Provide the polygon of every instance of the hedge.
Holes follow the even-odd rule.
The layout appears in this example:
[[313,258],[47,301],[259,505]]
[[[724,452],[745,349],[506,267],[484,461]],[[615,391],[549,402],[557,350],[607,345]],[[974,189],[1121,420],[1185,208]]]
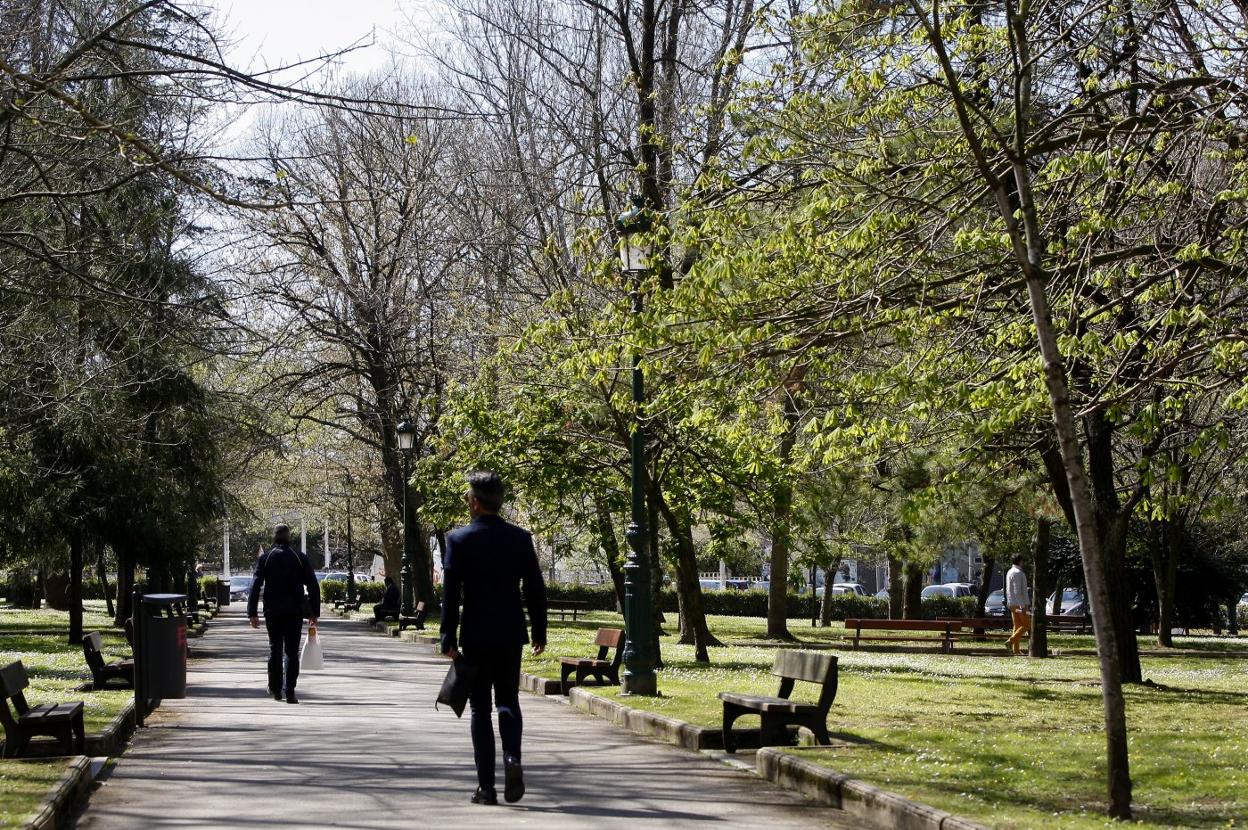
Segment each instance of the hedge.
[[[756,589],[743,591],[731,590],[711,590],[702,592],[705,612],[712,615],[765,617],[767,613],[768,592]],[[836,594],[831,599],[833,621],[851,618],[888,618],[888,600],[854,594]],[[571,600],[587,602],[590,610],[617,611],[614,592],[611,586],[573,585],[549,585],[548,594],[551,600]],[[972,616],[976,600],[972,597],[960,598],[936,597],[923,600],[923,618],[934,619],[939,616]],[[788,597],[787,617],[799,619],[808,619],[819,612],[822,600],[807,593],[800,594],[790,593]],[[664,613],[675,613],[679,610],[676,589],[668,587],[661,592],[660,607]]]

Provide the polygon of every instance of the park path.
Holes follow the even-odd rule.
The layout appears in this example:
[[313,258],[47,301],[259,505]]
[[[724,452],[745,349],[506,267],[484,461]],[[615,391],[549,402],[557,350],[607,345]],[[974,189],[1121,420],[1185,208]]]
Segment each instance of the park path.
[[327,669],[300,677],[300,706],[272,700],[265,691],[265,635],[248,627],[242,610],[234,607],[214,619],[206,636],[192,642],[187,699],[166,701],[138,734],[78,820],[80,830],[155,828],[337,827],[370,830],[382,828],[631,828],[844,828],[860,826],[838,811],[821,806],[703,756],[632,735],[553,700],[524,694],[526,797],[516,805],[482,806],[467,801],[476,784],[467,721],[432,706],[446,663],[431,648],[378,635],[359,622],[325,618],[322,627]]

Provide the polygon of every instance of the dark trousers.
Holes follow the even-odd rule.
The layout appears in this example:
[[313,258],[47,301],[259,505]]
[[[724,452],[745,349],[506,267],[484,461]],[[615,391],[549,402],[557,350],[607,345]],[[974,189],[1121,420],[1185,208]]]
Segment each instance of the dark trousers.
[[387,614],[396,614],[400,609],[396,606],[388,606],[384,604],[377,604],[373,606],[375,621],[379,621]]
[[[269,640],[270,652],[268,662],[268,685],[271,692],[284,691],[288,693],[295,690],[299,672],[299,650],[303,624],[302,614],[276,614],[265,616],[265,624]],[[285,682],[283,685],[283,653],[285,658]]]
[[491,691],[498,714],[499,730],[504,757],[513,757],[518,760],[521,754],[522,718],[519,703],[519,681],[522,645],[490,648],[477,648],[464,652],[464,658],[479,671],[469,698],[471,710],[471,734],[479,785],[484,789],[495,789],[495,749],[491,715]]

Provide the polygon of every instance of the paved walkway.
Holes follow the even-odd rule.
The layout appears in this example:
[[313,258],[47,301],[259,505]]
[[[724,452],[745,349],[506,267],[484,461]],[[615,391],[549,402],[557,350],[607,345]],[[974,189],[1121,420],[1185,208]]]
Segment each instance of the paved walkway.
[[701,755],[639,738],[557,702],[524,694],[526,797],[516,805],[480,806],[467,801],[476,784],[467,721],[432,706],[446,664],[431,648],[380,636],[358,623],[333,618],[322,622],[327,670],[301,676],[298,706],[272,700],[265,691],[263,631],[251,631],[240,609],[230,609],[213,621],[206,636],[192,643],[188,699],[165,702],[136,737],[106,782],[96,791],[78,825],[83,830],[154,828],[334,827],[353,828],[584,828],[691,827],[849,828],[847,817]]

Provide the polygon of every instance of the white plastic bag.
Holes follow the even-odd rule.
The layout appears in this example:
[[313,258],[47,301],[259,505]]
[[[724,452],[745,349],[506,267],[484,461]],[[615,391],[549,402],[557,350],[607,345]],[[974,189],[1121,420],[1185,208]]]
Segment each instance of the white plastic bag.
[[303,644],[300,657],[300,669],[305,670],[323,670],[323,654],[321,642],[315,626],[310,626]]

